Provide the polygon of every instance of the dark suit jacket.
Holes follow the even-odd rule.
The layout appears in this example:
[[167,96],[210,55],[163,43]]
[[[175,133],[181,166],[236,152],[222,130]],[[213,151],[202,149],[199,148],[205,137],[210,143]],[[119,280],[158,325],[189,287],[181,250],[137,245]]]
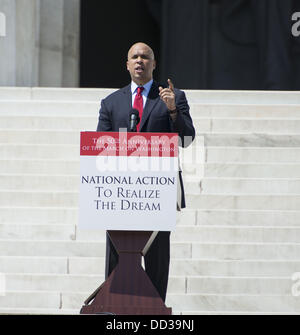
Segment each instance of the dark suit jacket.
[[[195,136],[195,131],[189,111],[189,106],[183,91],[175,89],[175,100],[178,113],[176,121],[174,123],[170,118],[169,113],[165,104],[160,98],[159,93],[159,86],[154,80],[148,95],[146,104],[144,108],[140,125],[140,132],[163,132],[167,133],[172,132],[177,133],[181,139],[181,146],[186,147],[192,142]],[[102,100],[99,115],[99,120],[97,128],[97,131],[114,131],[118,132],[120,128],[129,128],[129,115],[132,109],[132,99],[131,86],[130,84],[125,87],[118,90]],[[179,174],[182,193],[181,199],[181,207],[185,208],[185,203],[183,185],[181,174]]]

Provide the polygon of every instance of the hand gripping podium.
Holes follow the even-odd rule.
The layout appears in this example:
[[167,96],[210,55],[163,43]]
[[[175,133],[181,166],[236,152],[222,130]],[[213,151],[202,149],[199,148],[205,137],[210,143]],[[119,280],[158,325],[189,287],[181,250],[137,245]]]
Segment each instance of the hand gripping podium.
[[172,308],[167,308],[141,265],[142,256],[147,252],[158,231],[174,231],[176,220],[177,184],[178,164],[178,138],[177,134],[146,133],[82,132],[81,136],[79,229],[106,230],[119,256],[119,262],[106,281],[93,292],[86,300],[80,311],[81,314],[94,314],[141,315],[145,314],[158,315],[168,315],[172,313]]

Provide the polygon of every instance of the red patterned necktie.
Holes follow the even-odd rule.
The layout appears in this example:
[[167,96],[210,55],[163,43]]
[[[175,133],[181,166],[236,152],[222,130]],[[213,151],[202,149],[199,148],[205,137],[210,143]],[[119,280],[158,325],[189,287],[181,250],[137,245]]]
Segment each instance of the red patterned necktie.
[[137,89],[137,93],[134,100],[133,107],[133,108],[138,110],[140,119],[139,125],[138,123],[137,127],[137,131],[139,131],[141,121],[142,117],[143,109],[143,101],[142,92],[144,88],[145,87],[138,87]]

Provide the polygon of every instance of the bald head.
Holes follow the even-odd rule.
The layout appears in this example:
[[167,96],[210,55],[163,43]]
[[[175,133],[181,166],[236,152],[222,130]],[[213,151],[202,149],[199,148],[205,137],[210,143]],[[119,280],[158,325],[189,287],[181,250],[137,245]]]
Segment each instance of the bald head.
[[154,68],[155,70],[156,63],[154,57],[154,53],[152,49],[145,43],[140,42],[135,44],[128,50],[127,70],[129,71],[131,78],[137,85],[144,85],[152,79],[153,73]]
[[148,53],[150,58],[154,60],[155,59],[153,49],[152,51],[151,47],[146,44],[142,42],[138,42],[134,44],[133,44],[129,50],[128,53],[128,59],[129,59],[131,54],[137,50],[138,50],[142,49]]

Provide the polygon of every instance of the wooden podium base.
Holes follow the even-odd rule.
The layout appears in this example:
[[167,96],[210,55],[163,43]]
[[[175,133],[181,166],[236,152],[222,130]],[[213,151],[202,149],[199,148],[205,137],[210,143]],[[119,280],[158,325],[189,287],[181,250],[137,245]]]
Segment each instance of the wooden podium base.
[[80,314],[99,314],[134,315],[172,315],[172,308],[167,308],[141,265],[141,259],[143,251],[153,232],[143,231],[108,231],[111,239],[119,255],[119,260],[118,264],[104,283],[85,301],[85,305],[81,309]]

